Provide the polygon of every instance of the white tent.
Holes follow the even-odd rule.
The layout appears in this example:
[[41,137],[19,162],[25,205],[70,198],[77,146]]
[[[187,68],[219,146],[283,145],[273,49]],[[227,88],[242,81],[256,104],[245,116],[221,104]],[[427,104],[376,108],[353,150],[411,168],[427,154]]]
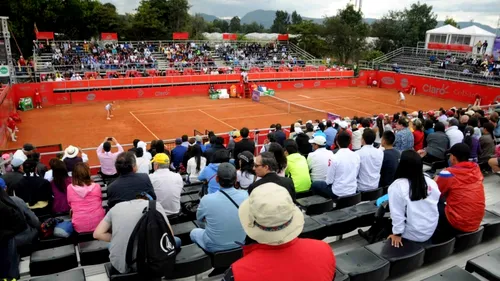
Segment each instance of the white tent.
[[460,30],[457,28],[451,25],[446,25],[430,30],[429,29],[426,33],[426,38],[425,45],[427,49],[427,47],[429,43],[433,43],[448,44],[453,34],[459,34]]
[[[487,40],[488,46],[486,50],[486,54],[492,54],[493,43],[495,39],[495,34],[489,32],[480,28],[480,27],[473,25],[462,29],[458,29],[450,25],[446,25],[434,29],[426,31],[426,48],[428,48],[430,43],[438,43],[432,45],[438,45],[446,50],[451,46],[451,50],[465,50],[467,47],[470,53],[471,48],[473,53],[477,53],[476,45],[480,40],[482,44]],[[465,49],[461,47],[465,45]]]
[[[466,28],[460,29],[460,33],[464,39],[470,38],[470,41],[468,45],[473,47],[473,53],[478,53],[477,46],[480,40],[481,43],[487,42],[488,44],[485,53],[491,55],[493,50],[493,46],[496,36],[496,35],[481,28],[477,26],[473,25]],[[455,35],[453,36],[450,44],[454,44]],[[480,52],[484,51],[481,48]],[[468,42],[463,42],[466,43]]]
[[451,25],[447,25],[443,26],[430,30],[427,31],[426,34],[455,34],[460,32],[460,29],[457,28]]

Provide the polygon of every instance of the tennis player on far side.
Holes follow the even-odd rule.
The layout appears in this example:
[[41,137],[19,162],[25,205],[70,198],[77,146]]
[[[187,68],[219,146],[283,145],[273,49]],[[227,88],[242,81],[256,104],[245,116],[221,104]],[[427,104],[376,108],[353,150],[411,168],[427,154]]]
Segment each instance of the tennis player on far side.
[[406,105],[405,95],[404,94],[402,90],[398,90],[399,98],[397,102],[398,106],[399,105],[401,104]]
[[109,102],[105,107],[105,108],[107,112],[107,120],[111,120],[112,116],[113,117],[112,113],[113,109],[113,106],[115,102],[113,100],[110,104]]

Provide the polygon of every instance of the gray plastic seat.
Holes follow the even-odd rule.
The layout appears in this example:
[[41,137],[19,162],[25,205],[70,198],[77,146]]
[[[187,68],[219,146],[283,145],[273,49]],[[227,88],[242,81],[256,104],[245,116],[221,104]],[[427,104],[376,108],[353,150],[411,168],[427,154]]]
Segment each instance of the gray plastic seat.
[[485,211],[485,215],[482,221],[481,225],[484,226],[483,240],[487,240],[500,236],[500,216],[488,211]]
[[109,243],[101,241],[91,241],[87,242],[83,242],[78,244],[81,265],[84,266],[90,265],[101,264],[109,262],[109,252],[108,247]]
[[421,281],[476,281],[480,280],[465,270],[462,269],[457,266],[454,266],[444,271],[430,277],[423,280]]
[[234,249],[217,252],[212,254],[208,254],[212,262],[212,267],[215,268],[228,268],[236,261],[243,257],[243,249],[242,248],[238,248]]
[[315,195],[307,197],[306,197],[299,199],[296,200],[299,205],[305,210],[307,215],[315,215],[330,211],[333,209],[333,201],[330,199],[325,198],[321,196]]
[[455,238],[452,238],[446,241],[432,241],[431,243],[424,246],[425,251],[424,262],[425,263],[432,263],[443,259],[449,256],[453,253],[455,244]]
[[29,267],[31,276],[36,276],[52,274],[62,272],[74,268],[78,267],[78,263],[74,245],[67,245],[65,246],[37,251],[31,254]]
[[457,252],[465,250],[477,245],[478,244],[482,241],[482,237],[484,232],[484,228],[482,225],[478,230],[473,232],[456,235],[455,250],[455,252]]
[[489,280],[496,280],[496,281],[500,280],[500,248],[497,249],[468,261],[466,265],[465,269],[470,272],[475,272],[485,278]]
[[303,238],[307,238],[321,240],[327,237],[325,225],[317,221],[306,215],[304,217],[304,225],[303,230],[299,237]]
[[334,280],[332,281],[347,281],[349,280],[349,276],[337,270],[336,269]]
[[385,281],[389,276],[390,266],[390,262],[380,257],[363,247],[336,256],[337,270],[349,276],[349,280],[354,281]]
[[86,281],[84,270],[82,268],[74,270],[73,270],[46,276],[29,279],[31,281],[69,281],[67,280],[76,281]]
[[383,195],[383,188],[381,187],[376,189],[368,191],[362,191],[361,194],[361,201],[371,201],[376,200]]
[[211,258],[200,248],[195,244],[190,245],[182,247],[180,253],[178,253],[176,257],[176,261],[174,269],[172,276],[165,276],[169,279],[175,279],[188,277],[197,275],[209,270],[212,268]]
[[53,237],[52,235],[52,237],[39,240],[35,247],[36,250],[42,250],[60,247],[68,245],[73,245],[74,243],[73,239],[69,238],[65,238]]
[[403,246],[398,248],[392,246],[390,240],[386,240],[369,245],[365,247],[366,249],[390,262],[390,276],[395,277],[400,276],[416,269],[422,266],[424,262],[424,254],[425,252],[423,247],[417,243],[403,239]]
[[359,204],[344,209],[342,209],[350,214],[351,214],[357,218],[356,221],[357,227],[362,227],[369,226],[373,225],[375,217],[376,212],[377,214],[378,207],[376,206],[374,201],[370,201],[372,202],[367,202]]
[[180,238],[182,242],[182,245],[187,245],[192,244],[192,242],[190,238],[190,231],[196,228],[196,226],[193,222],[193,221],[183,223],[177,224],[172,225],[172,229],[174,233],[174,235]]
[[299,192],[296,193],[296,199],[299,199],[307,197],[314,195],[312,191],[310,190],[307,191]]
[[336,236],[345,234],[350,232],[357,228],[356,220],[356,216],[353,215],[344,210],[335,210],[333,211],[324,213],[324,214],[313,216],[311,218],[321,224],[325,225],[325,236]]
[[191,185],[185,185],[183,189],[181,194],[184,195],[186,195],[198,193],[200,192],[202,188],[202,184],[195,184]]
[[[107,263],[104,265],[107,276],[109,280],[112,281],[141,281],[144,279],[141,277],[136,273],[130,273],[122,274],[117,271],[111,264],[112,263]],[[159,278],[158,281],[160,280]]]
[[342,196],[336,199],[334,207],[335,210],[344,208],[348,207],[353,206],[361,202],[361,193],[358,192],[358,193],[351,195],[346,196]]

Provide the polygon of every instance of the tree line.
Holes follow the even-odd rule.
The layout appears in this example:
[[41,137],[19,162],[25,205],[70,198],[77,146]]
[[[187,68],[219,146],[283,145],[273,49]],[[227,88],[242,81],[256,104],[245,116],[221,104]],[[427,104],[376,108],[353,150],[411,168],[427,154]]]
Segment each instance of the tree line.
[[[58,40],[87,40],[91,38],[98,38],[101,32],[116,32],[122,41],[161,40],[172,39],[172,32],[183,31],[190,32],[190,39],[204,39],[203,32],[233,33],[244,34],[256,32],[288,33],[298,35],[291,40],[316,57],[329,56],[342,63],[363,59],[369,59],[403,46],[416,46],[417,42],[424,40],[426,31],[437,26],[436,16],[432,11],[432,6],[418,2],[401,11],[390,11],[379,20],[370,25],[364,22],[363,15],[351,5],[339,10],[335,16],[326,17],[319,23],[304,19],[295,11],[290,14],[285,11],[277,10],[273,25],[268,29],[258,23],[242,24],[240,17],[234,17],[230,20],[215,19],[211,22],[206,21],[200,14],[192,15],[188,13],[190,6],[187,0],[142,0],[134,13],[119,14],[113,4],[101,2],[97,0],[23,0],[21,1],[0,1],[0,8],[9,18],[9,28],[21,50],[27,56],[31,55],[32,44],[35,22],[39,31],[55,31]],[[371,46],[366,43],[366,37],[378,37]],[[449,23],[454,23],[454,19],[448,19]],[[241,34],[238,39],[245,39]]]

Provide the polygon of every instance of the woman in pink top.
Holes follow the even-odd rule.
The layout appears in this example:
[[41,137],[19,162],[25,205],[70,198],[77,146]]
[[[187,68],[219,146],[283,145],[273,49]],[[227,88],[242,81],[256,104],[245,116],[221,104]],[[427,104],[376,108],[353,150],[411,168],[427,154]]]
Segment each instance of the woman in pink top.
[[75,166],[72,175],[72,184],[69,185],[67,189],[68,202],[72,212],[72,222],[75,230],[80,233],[87,232],[93,232],[99,223],[104,217],[105,213],[102,207],[102,195],[100,185],[93,182],[90,177],[90,170],[88,164],[79,162]]

